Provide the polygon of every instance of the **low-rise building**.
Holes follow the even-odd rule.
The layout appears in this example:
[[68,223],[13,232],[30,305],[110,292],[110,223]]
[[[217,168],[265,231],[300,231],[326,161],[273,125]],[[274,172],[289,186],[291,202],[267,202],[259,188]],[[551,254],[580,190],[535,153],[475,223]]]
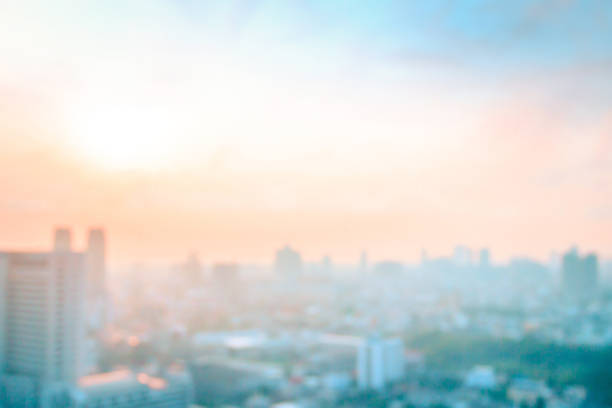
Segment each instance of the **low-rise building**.
[[190,377],[187,372],[177,372],[167,373],[161,376],[155,376],[144,373],[135,373],[129,370],[119,370],[111,372],[91,375],[80,378],[76,386],[66,389],[62,392],[57,391],[53,397],[49,398],[46,408],[163,408],[187,408],[192,400],[192,385]]

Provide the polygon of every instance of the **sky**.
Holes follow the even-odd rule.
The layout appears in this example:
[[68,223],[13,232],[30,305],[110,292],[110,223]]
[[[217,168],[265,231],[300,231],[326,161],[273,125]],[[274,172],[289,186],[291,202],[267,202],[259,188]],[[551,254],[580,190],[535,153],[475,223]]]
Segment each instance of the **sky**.
[[432,256],[449,255],[456,244],[490,248],[495,261],[521,255],[546,260],[551,250],[562,251],[573,245],[612,258],[612,3],[606,0],[551,0],[502,2],[489,0],[368,1],[288,0],[133,0],[83,1],[0,0],[0,249],[48,248],[54,226],[72,226],[79,248],[89,226],[103,226],[108,233],[110,264],[181,259],[194,250],[205,261],[271,262],[275,249],[290,243],[310,261],[329,255],[337,262],[357,262],[362,249],[373,259],[418,260],[422,248]]

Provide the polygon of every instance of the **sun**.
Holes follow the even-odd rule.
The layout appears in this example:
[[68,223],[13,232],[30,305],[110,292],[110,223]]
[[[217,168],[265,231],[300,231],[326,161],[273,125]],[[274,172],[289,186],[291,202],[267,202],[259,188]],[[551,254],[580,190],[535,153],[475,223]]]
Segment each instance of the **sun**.
[[71,114],[69,130],[71,143],[77,154],[91,164],[111,170],[155,170],[168,164],[173,148],[172,119],[169,114],[160,109],[156,109],[150,106],[139,106],[120,104],[111,105],[83,106]]

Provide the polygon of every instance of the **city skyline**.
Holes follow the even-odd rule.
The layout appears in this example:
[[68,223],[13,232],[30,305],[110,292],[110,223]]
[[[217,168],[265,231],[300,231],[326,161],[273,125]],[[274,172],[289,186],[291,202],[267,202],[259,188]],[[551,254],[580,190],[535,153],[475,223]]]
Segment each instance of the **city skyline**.
[[[175,257],[151,257],[126,263],[108,261],[106,237],[109,232],[98,225],[87,227],[82,240],[73,238],[79,236],[81,231],[75,231],[72,227],[64,225],[60,226],[56,225],[49,237],[48,242],[38,247],[32,245],[22,247],[8,246],[4,249],[19,253],[34,251],[63,250],[77,252],[84,251],[90,253],[93,245],[96,260],[94,269],[99,270],[93,274],[99,276],[107,263],[114,269],[123,270],[127,267],[167,267],[185,261],[187,265],[196,263],[201,269],[200,261],[214,269],[220,266],[232,266],[237,267],[246,265],[266,267],[285,276],[296,264],[300,265],[297,272],[301,272],[302,266],[322,265],[328,272],[332,272],[332,266],[348,267],[363,272],[364,267],[368,269],[380,265],[391,263],[408,267],[418,266],[423,267],[429,262],[445,260],[450,261],[457,266],[466,266],[475,267],[479,266],[492,267],[508,265],[516,261],[534,261],[553,272],[558,272],[564,254],[581,253],[598,257],[600,254],[590,249],[574,245],[561,250],[551,250],[544,259],[535,258],[517,252],[504,259],[493,256],[490,247],[473,247],[457,244],[444,253],[431,253],[425,248],[419,249],[419,258],[393,257],[371,257],[367,249],[362,249],[356,257],[338,258],[328,251],[320,253],[309,253],[305,256],[301,248],[285,243],[266,256],[256,260],[235,257],[231,258],[210,254],[203,256],[200,252],[186,249]],[[104,287],[104,277],[89,278],[97,281],[96,286]],[[287,255],[292,259],[288,261],[288,267],[278,265],[280,257],[284,265]],[[611,261],[603,256],[602,261],[607,264]],[[96,297],[95,293],[89,295]]]
[[230,1],[225,3],[152,1],[68,4],[31,1],[4,5],[0,21],[0,170],[1,247],[38,248],[47,245],[49,228],[66,223],[78,231],[93,223],[104,226],[110,233],[109,261],[124,264],[150,258],[179,259],[191,250],[222,260],[269,261],[274,250],[289,243],[312,259],[328,253],[342,262],[356,259],[364,248],[375,258],[418,260],[421,247],[436,256],[448,253],[459,243],[475,248],[490,247],[496,260],[519,254],[545,260],[551,250],[562,251],[575,244],[612,257],[611,84],[612,34],[610,5],[569,1],[517,2],[494,6],[481,0],[465,7],[449,2],[362,2],[358,4],[296,1],[283,3]]

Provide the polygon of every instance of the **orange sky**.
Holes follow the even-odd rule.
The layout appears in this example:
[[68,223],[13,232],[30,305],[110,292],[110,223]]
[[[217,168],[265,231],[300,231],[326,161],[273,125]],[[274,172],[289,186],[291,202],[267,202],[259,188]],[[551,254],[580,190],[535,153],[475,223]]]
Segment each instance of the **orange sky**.
[[[561,250],[574,243],[606,255],[612,240],[612,222],[607,200],[610,195],[610,175],[606,166],[607,136],[596,123],[588,141],[565,135],[550,113],[504,100],[499,107],[484,108],[481,121],[455,145],[438,135],[441,144],[414,145],[376,135],[365,139],[366,149],[358,150],[346,138],[321,142],[302,153],[286,147],[259,160],[237,146],[218,146],[194,160],[194,152],[186,152],[184,161],[168,167],[109,168],[48,139],[30,133],[31,119],[17,114],[4,119],[2,124],[20,138],[3,137],[0,183],[4,192],[0,209],[0,246],[4,248],[48,246],[53,225],[71,225],[79,242],[87,225],[104,225],[108,232],[111,261],[118,263],[140,260],[166,260],[182,258],[188,251],[197,250],[205,260],[269,261],[275,249],[287,242],[302,250],[307,259],[318,259],[329,252],[336,261],[356,261],[361,250],[368,249],[371,258],[417,259],[422,247],[435,256],[449,253],[457,242],[477,248],[489,246],[498,260],[520,253],[545,258],[551,249]],[[8,127],[14,119],[23,124]]]
[[417,55],[405,60],[371,57],[360,52],[310,59],[307,68],[300,64],[309,51],[297,49],[280,60],[266,55],[235,54],[220,46],[164,37],[149,24],[120,39],[107,40],[93,29],[67,27],[68,33],[44,31],[44,26],[32,23],[31,30],[0,42],[8,50],[0,58],[0,249],[48,247],[54,225],[71,225],[80,244],[88,226],[104,226],[108,234],[111,263],[178,260],[194,249],[204,261],[227,260],[268,263],[278,247],[288,243],[302,251],[306,259],[315,260],[329,253],[337,262],[356,262],[362,249],[373,259],[417,260],[423,247],[433,256],[450,254],[455,244],[490,248],[496,261],[523,254],[545,259],[551,250],[561,251],[573,244],[612,257],[612,107],[601,87],[611,83],[609,62],[604,61],[485,70],[471,68],[460,62]]

